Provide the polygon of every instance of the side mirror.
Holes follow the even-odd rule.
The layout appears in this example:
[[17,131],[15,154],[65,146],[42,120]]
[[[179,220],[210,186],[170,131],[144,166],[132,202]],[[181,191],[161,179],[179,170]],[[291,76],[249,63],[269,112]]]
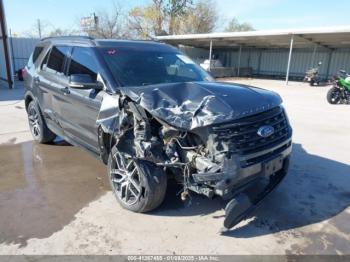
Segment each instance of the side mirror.
[[69,78],[69,85],[71,88],[80,89],[92,89],[101,90],[103,89],[103,85],[101,82],[94,80],[93,79],[90,75],[86,74],[72,74]]

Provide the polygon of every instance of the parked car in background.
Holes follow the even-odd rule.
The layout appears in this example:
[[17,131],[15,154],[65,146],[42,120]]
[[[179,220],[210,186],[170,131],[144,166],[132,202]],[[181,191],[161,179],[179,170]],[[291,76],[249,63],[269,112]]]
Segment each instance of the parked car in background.
[[[228,200],[224,228],[231,228],[245,217],[283,178],[287,173],[292,144],[292,130],[279,95],[270,91],[245,85],[218,83],[190,59],[173,47],[159,42],[143,41],[101,40],[84,37],[60,37],[45,39],[38,43],[26,67],[25,82],[25,103],[30,127],[34,140],[43,143],[50,143],[58,136],[98,157],[105,163],[112,190],[121,206],[135,212],[147,212],[156,208],[163,202],[169,176],[183,186],[181,196],[184,200],[191,193],[201,194],[211,198],[218,196]],[[263,182],[264,187],[258,187]]]

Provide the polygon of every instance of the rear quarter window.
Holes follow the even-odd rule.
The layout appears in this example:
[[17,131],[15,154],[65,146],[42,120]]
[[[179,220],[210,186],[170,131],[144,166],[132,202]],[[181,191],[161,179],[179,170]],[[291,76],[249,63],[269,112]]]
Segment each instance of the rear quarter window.
[[54,72],[60,73],[64,73],[64,69],[65,63],[67,59],[68,53],[70,48],[66,46],[53,46],[51,50],[44,59],[43,66],[46,65],[46,69],[49,69],[49,71]]
[[32,62],[35,63],[42,52],[44,48],[45,47],[38,46],[40,47],[35,47],[35,48],[32,55]]

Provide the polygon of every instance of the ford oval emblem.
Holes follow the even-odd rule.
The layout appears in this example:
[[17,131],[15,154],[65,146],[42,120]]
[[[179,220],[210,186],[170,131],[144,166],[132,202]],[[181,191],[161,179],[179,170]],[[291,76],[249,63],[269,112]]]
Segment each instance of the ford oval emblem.
[[266,138],[272,135],[274,132],[275,131],[273,126],[267,125],[263,126],[262,126],[258,129],[257,134],[262,137]]

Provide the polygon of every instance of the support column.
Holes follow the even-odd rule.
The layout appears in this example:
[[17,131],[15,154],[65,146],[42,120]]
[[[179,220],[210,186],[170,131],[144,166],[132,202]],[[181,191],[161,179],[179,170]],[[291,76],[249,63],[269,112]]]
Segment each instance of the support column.
[[327,80],[329,76],[330,66],[332,61],[333,53],[335,51],[331,50],[328,57],[328,60],[326,72],[326,78]]
[[13,85],[12,69],[11,68],[10,55],[8,45],[8,39],[6,25],[5,14],[3,2],[4,1],[0,0],[0,18],[1,34],[2,34],[0,39],[2,39],[3,43],[4,54],[5,58],[5,62],[7,74],[7,81],[10,89],[12,89]]
[[241,56],[242,46],[240,46],[239,49],[238,62],[237,77],[241,76],[240,75],[240,70]]
[[209,73],[211,71],[211,67],[212,53],[212,46],[213,42],[214,41],[210,40],[210,44],[209,55]]
[[310,68],[313,68],[315,63],[315,58],[317,47],[317,46],[315,43],[312,55]]
[[260,75],[261,63],[261,61],[263,49],[260,49],[258,60],[258,64],[257,73],[258,77]]
[[292,34],[290,42],[290,47],[288,61],[287,68],[285,84],[288,85],[289,77],[290,69],[290,65],[292,56],[293,44],[294,40],[294,36]]

